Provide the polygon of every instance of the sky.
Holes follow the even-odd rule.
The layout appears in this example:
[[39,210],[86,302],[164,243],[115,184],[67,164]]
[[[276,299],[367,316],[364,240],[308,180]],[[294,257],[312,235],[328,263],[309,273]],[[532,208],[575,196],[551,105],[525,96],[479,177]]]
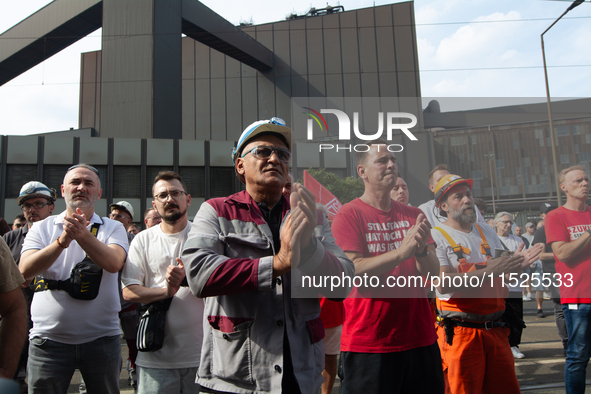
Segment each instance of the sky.
[[[546,98],[540,34],[572,4],[565,0],[416,0],[414,3],[422,96],[428,98],[465,97],[500,98],[493,103],[540,102]],[[100,29],[25,73],[0,87],[0,135],[22,135],[64,130],[78,127],[78,113],[80,82],[80,54],[101,49]],[[587,0],[560,20],[544,37],[550,89],[553,100],[563,97],[591,97],[591,54],[590,48],[591,26],[591,1]],[[246,20],[258,24],[284,20],[290,13],[305,14],[311,7],[322,8],[326,6],[326,1],[276,0],[241,1],[237,0],[204,0],[201,2],[235,25]],[[49,3],[49,0],[0,0],[0,34]],[[393,1],[341,0],[330,5],[343,5],[346,11],[392,3]],[[446,111],[456,109],[448,107],[442,101],[441,110]]]

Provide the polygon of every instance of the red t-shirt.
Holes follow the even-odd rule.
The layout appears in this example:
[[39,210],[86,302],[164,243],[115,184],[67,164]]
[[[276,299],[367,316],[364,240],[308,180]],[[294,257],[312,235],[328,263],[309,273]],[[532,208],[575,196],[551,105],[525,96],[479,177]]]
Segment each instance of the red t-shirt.
[[[572,303],[591,303],[591,242],[585,249],[576,256],[567,262],[560,261],[555,254],[556,262],[556,272],[561,275],[562,283],[560,287],[561,301],[563,304]],[[548,213],[545,219],[545,230],[548,245],[556,241],[570,242],[575,240],[585,233],[591,226],[591,207],[587,206],[586,210],[581,212],[575,211],[560,207]],[[572,274],[572,286],[570,276],[566,274]]]
[[338,302],[330,300],[322,296],[320,299],[321,312],[320,316],[323,323],[324,328],[332,328],[337,327],[343,324],[344,318],[344,307],[342,302]]
[[[341,341],[341,351],[372,353],[383,353],[403,351],[431,345],[437,340],[430,308],[426,296],[425,288],[417,287],[387,288],[389,298],[363,298],[358,289],[354,287],[349,297],[344,302],[345,312]],[[374,257],[395,249],[399,246],[408,230],[416,223],[416,218],[423,212],[417,208],[400,204],[394,201],[390,210],[386,212],[373,208],[358,198],[341,207],[333,222],[332,231],[338,245],[343,251],[359,252],[365,257]],[[414,257],[405,261],[393,269],[380,275],[380,283],[386,283],[387,276],[416,276],[421,275],[416,268],[416,261]],[[429,243],[434,243],[430,237]]]

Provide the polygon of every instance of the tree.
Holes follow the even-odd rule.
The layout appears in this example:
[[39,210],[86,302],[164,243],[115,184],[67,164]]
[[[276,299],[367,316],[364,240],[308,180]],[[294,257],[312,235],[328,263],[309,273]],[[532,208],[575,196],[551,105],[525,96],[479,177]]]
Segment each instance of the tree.
[[326,171],[324,168],[320,169],[313,169],[311,168],[307,170],[310,174],[336,197],[337,197],[342,205],[362,195],[364,191],[364,185],[360,179],[352,176],[344,178],[341,177],[336,174]]

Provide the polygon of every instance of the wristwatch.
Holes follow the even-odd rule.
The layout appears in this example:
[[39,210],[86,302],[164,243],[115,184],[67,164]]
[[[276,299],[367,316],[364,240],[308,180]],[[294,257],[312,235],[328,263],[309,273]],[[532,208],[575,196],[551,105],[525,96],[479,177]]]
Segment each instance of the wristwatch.
[[429,249],[429,245],[427,244],[423,250],[423,251],[419,253],[415,253],[415,257],[424,257],[428,255]]

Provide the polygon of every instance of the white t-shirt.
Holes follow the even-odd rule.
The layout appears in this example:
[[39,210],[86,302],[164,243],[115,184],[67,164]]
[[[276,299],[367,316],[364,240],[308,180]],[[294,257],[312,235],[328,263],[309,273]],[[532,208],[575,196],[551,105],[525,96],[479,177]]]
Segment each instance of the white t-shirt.
[[[164,345],[160,350],[153,352],[139,352],[136,361],[137,365],[148,368],[173,369],[198,367],[200,358],[203,335],[202,327],[204,306],[203,300],[193,295],[188,287],[181,287],[174,297],[166,316]],[[135,284],[150,288],[163,288],[167,287],[165,276],[169,265],[177,265],[176,258],[180,256],[192,224],[188,223],[184,230],[175,234],[164,234],[159,225],[141,232],[135,237],[131,244],[127,261],[123,270],[121,279],[123,288]]]
[[[36,292],[33,298],[31,312],[33,323],[29,338],[40,337],[67,344],[80,344],[89,342],[105,336],[120,335],[118,314],[120,308],[118,274],[103,271],[99,292],[95,300],[78,300],[71,297],[65,290],[51,290]],[[64,212],[57,216],[51,216],[42,221],[36,222],[28,232],[21,253],[30,250],[41,250],[55,241],[63,232]],[[74,240],[60,255],[48,270],[38,275],[45,279],[64,280],[69,279],[72,268],[84,259],[87,254]],[[88,229],[95,223],[102,223],[97,234],[98,240],[108,245],[115,244],[121,246],[127,253],[128,243],[125,229],[120,222],[93,214]]]
[[[467,233],[456,230],[444,224],[440,224],[436,227],[440,227],[449,234],[456,244],[464,247],[470,250],[470,254],[464,254],[467,263],[478,263],[486,261],[486,255],[481,252],[482,239],[478,230],[474,224],[471,232]],[[438,230],[432,230],[431,235],[437,245],[436,252],[438,258],[441,266],[450,266],[450,272],[456,272],[459,265],[457,255],[453,252],[453,248]],[[498,237],[493,229],[487,224],[478,224],[484,234],[493,256],[495,249],[503,249]],[[437,290],[437,297],[443,300],[447,300],[453,296],[453,293],[441,294]]]
[[[510,233],[507,237],[499,236],[499,238],[506,247],[511,251],[516,252],[519,247],[523,241],[521,238]],[[522,288],[519,286],[509,286],[509,291],[512,292],[521,292]]]
[[[446,217],[439,215],[439,209],[435,205],[435,200],[431,200],[422,204],[417,208],[421,209],[433,227],[435,227],[444,222],[448,219]],[[486,223],[482,215],[478,209],[475,209],[477,214],[477,222]]]
[[529,235],[528,233],[524,233],[523,235],[522,233],[522,237],[523,237],[529,241],[530,248],[532,246],[533,238],[534,240],[534,235]]

